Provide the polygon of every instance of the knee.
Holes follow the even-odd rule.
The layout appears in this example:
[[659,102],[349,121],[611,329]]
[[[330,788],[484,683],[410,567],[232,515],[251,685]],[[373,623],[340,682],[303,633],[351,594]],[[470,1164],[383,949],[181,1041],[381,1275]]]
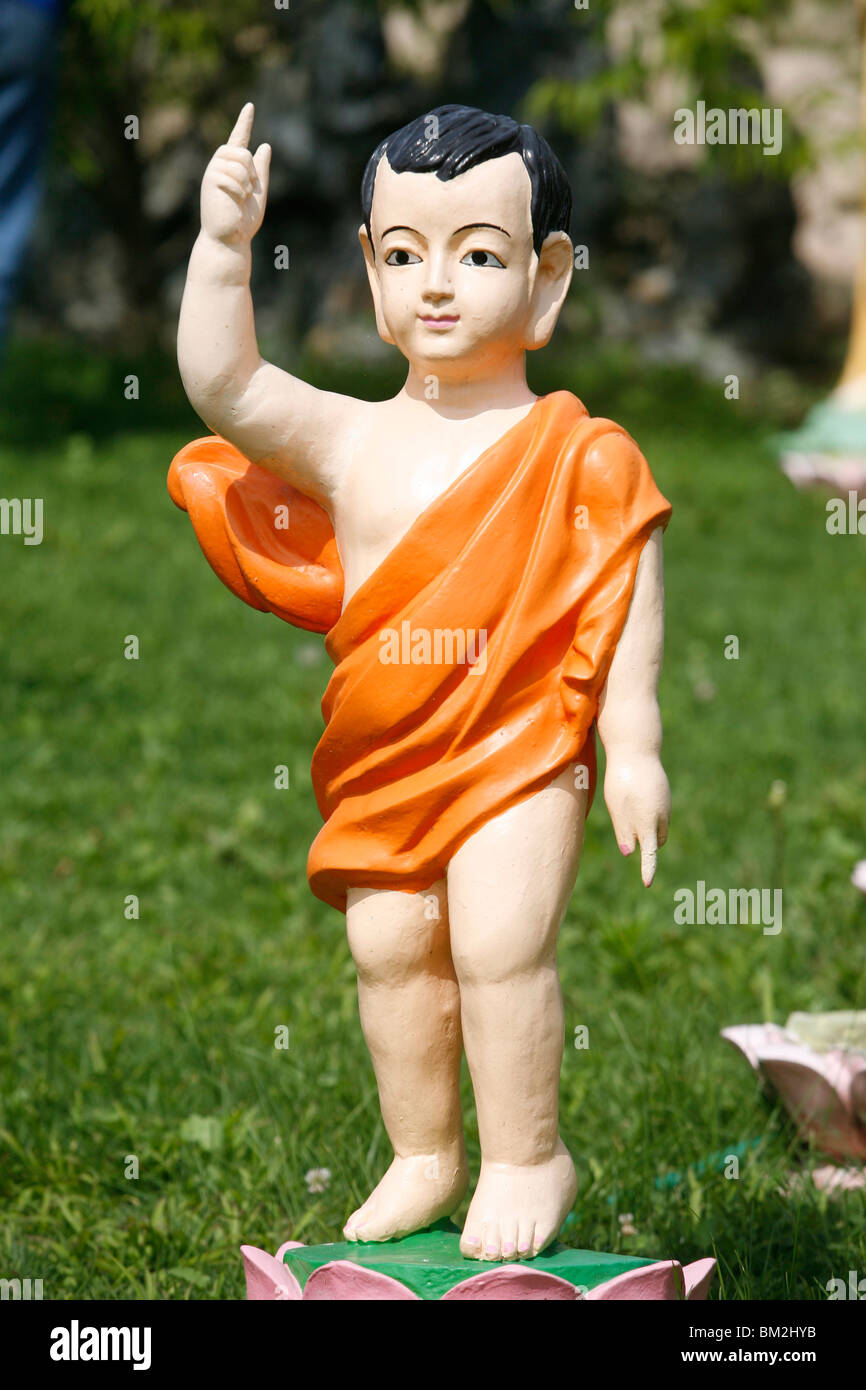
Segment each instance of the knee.
[[413,894],[383,890],[350,889],[347,908],[347,929],[349,946],[361,981],[367,985],[397,985],[420,972],[441,973],[446,961],[450,964],[447,941],[447,904],[444,891],[438,885],[423,893]]
[[513,914],[507,911],[498,914],[489,910],[472,914],[465,924],[452,915],[451,932],[451,950],[455,971],[461,987],[501,984],[548,969],[556,971],[556,944],[558,921],[539,920],[536,914]]

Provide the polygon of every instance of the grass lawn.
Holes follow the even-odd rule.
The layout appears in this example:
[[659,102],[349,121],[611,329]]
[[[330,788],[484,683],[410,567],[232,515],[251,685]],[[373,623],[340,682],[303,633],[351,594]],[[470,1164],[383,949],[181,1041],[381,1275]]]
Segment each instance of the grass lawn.
[[[3,535],[0,713],[0,1046],[5,1081],[0,1106],[0,1277],[42,1278],[46,1298],[242,1298],[240,1245],[330,1241],[391,1160],[360,1028],[343,918],[311,897],[305,878],[306,853],[320,822],[308,776],[329,666],[321,640],[244,607],[212,575],[163,481],[173,451],[204,429],[187,408],[171,363],[107,361],[28,345],[10,357],[0,390],[0,495],[44,498],[44,543]],[[579,1167],[580,1193],[567,1240],[577,1246],[665,1258],[719,1257],[714,1297],[824,1299],[828,1279],[866,1268],[866,1204],[862,1194],[782,1196],[787,1175],[823,1161],[799,1145],[786,1118],[762,1100],[745,1062],[717,1036],[725,1024],[785,1019],[790,1010],[864,1007],[866,903],[848,882],[853,862],[866,854],[864,538],[827,535],[823,497],[795,493],[762,441],[772,424],[686,376],[558,356],[537,364],[535,389],[573,388],[595,414],[613,415],[638,438],[675,513],[666,539],[667,639],[662,691],[666,765],[673,789],[673,828],[652,890],[642,889],[637,861],[620,858],[600,793],[589,821],[581,871],[560,942],[567,1025],[560,1125]],[[703,879],[708,886],[784,888],[784,929],[676,925],[673,893]],[[710,1165],[677,1183],[657,1181],[713,1154],[742,1153],[736,1181]],[[394,378],[333,372],[327,384],[373,396],[396,387]],[[474,1171],[479,1157],[471,1089],[465,1074],[465,1114]],[[305,1172],[323,1166],[333,1174],[326,1192],[308,1193]],[[124,400],[123,377],[140,374],[141,400]],[[782,810],[767,807],[772,782],[788,786]],[[290,790],[274,789],[275,765],[290,767]],[[589,1049],[572,1046],[576,1026],[589,1027]],[[727,636],[739,637],[739,660],[724,659]],[[139,660],[124,659],[128,637],[138,637]],[[279,1027],[289,1029],[288,1049],[274,1047]]]

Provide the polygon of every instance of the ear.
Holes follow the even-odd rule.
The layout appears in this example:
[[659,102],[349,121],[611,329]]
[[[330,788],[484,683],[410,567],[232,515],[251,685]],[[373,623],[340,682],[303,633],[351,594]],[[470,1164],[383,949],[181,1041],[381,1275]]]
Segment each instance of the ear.
[[383,341],[394,346],[394,340],[387,327],[382,309],[381,288],[379,282],[378,270],[374,255],[372,243],[364,223],[360,225],[358,233],[363,253],[374,306],[377,330]]
[[574,250],[569,236],[563,231],[554,231],[547,236],[539,253],[533,297],[532,313],[528,329],[526,346],[529,351],[544,347],[551,338],[571,282],[574,266]]

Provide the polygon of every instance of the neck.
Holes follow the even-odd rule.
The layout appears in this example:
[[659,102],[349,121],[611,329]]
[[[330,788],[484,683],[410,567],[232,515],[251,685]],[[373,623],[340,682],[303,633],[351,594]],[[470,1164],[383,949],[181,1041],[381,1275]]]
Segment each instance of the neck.
[[[443,416],[470,417],[489,411],[514,409],[531,404],[537,398],[527,385],[525,370],[525,353],[503,364],[498,364],[495,370],[488,375],[452,376],[442,370],[444,363],[412,363],[401,394],[407,399],[424,403]],[[435,383],[435,394],[431,394],[431,383]]]

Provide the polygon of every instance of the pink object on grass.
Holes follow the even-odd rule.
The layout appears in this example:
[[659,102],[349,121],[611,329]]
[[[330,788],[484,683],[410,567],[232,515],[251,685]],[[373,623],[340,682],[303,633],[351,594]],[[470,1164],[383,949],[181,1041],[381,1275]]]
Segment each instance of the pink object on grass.
[[821,1015],[793,1014],[784,1029],[772,1023],[731,1027],[722,1030],[721,1036],[739,1049],[762,1079],[776,1091],[804,1137],[832,1158],[866,1161],[866,1050],[861,1046],[866,1015],[844,1013]]
[[821,486],[831,487],[842,492],[855,491],[859,496],[866,495],[866,462],[862,457],[850,456],[846,457],[827,453],[805,453],[789,452],[782,456],[781,468],[792,483],[799,489]]

